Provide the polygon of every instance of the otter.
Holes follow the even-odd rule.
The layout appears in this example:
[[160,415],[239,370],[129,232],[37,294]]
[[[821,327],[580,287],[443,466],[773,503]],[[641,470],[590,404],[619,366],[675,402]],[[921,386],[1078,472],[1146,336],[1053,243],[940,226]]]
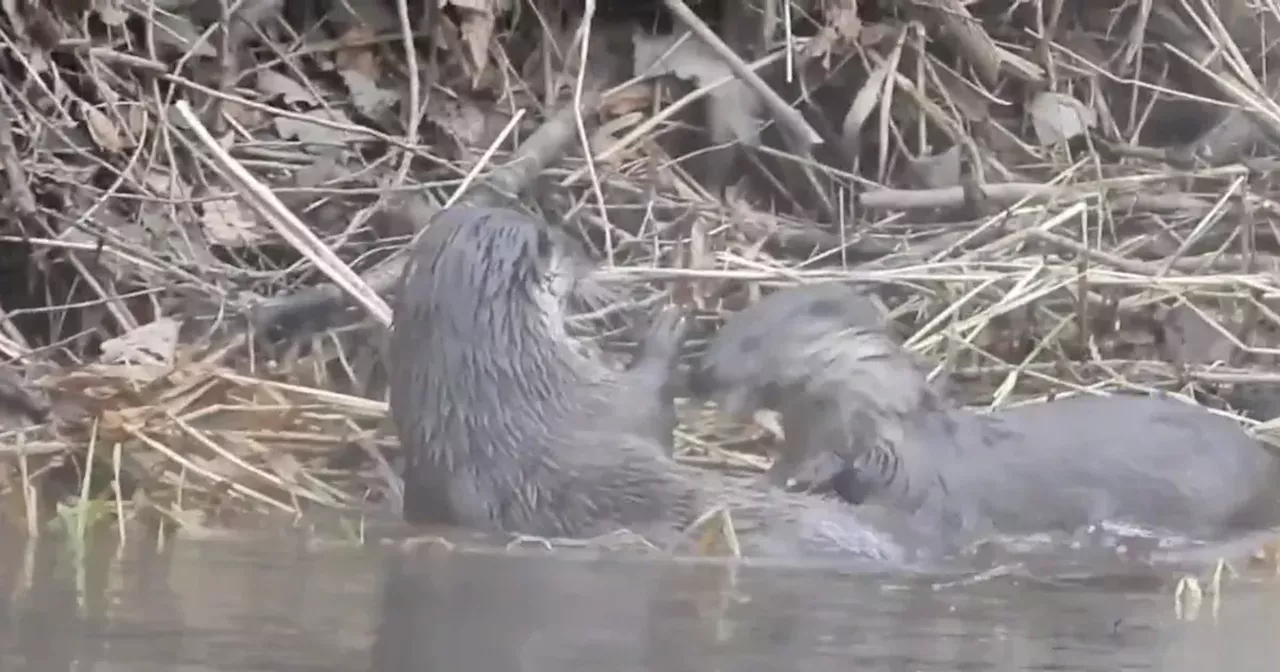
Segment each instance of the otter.
[[727,319],[689,375],[690,394],[717,402],[722,409],[743,419],[761,408],[779,412],[784,438],[768,479],[777,484],[832,491],[853,505],[872,502],[921,515],[937,525],[1005,534],[1075,531],[1106,519],[1205,538],[1280,523],[1275,486],[1280,475],[1280,461],[1234,421],[1201,407],[1162,396],[1081,396],[981,413],[958,406],[928,382],[914,358],[890,336],[882,315],[870,299],[851,286],[836,282],[781,289]]
[[715,505],[729,506],[744,553],[760,555],[835,555],[863,561],[873,568],[906,568],[946,549],[930,534],[918,533],[908,517],[893,509],[868,507],[856,511],[833,496],[786,492],[748,478],[717,474],[677,462],[664,445],[671,441],[672,377],[688,326],[679,309],[667,308],[650,325],[635,363],[628,371],[617,372],[577,346],[565,329],[566,305],[594,268],[564,234],[533,218],[507,209],[457,207],[435,216],[412,249],[394,300],[390,355],[390,415],[404,454],[404,518],[409,522],[443,522],[487,532],[585,540],[624,529],[670,549],[683,543],[687,526]]

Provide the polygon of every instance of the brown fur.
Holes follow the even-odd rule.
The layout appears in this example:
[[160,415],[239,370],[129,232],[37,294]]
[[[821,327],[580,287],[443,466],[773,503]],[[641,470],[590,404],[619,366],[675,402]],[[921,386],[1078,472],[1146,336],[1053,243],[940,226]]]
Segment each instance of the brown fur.
[[732,317],[715,338],[690,381],[695,394],[720,401],[736,415],[767,407],[780,412],[786,438],[772,474],[775,481],[800,481],[816,487],[834,487],[850,502],[875,502],[919,513],[949,527],[1017,534],[1075,528],[1107,519],[1199,535],[1280,523],[1275,495],[1278,461],[1232,420],[1171,398],[1121,395],[1075,397],[981,414],[954,405],[930,385],[908,354],[891,338],[869,300],[847,286],[826,284],[779,291]]
[[727,502],[744,529],[744,549],[757,554],[837,553],[898,566],[929,541],[904,537],[912,532],[901,513],[871,508],[855,514],[841,502],[814,495],[781,492],[743,479],[717,476],[676,463],[670,456],[671,376],[686,327],[682,316],[670,309],[653,323],[636,364],[627,372],[616,372],[577,348],[564,330],[564,304],[589,269],[559,234],[540,222],[509,210],[456,208],[437,215],[414,249],[397,296],[391,348],[391,413],[405,455],[405,515],[408,520],[446,522],[483,530],[553,537],[587,538],[626,528],[663,544],[674,543],[688,524],[713,504]]

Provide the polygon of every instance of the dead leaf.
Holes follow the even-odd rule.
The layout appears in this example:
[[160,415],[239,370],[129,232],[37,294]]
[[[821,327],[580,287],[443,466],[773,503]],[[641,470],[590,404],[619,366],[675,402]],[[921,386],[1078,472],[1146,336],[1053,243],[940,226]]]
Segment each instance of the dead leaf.
[[654,86],[649,82],[638,82],[612,94],[608,98],[601,102],[600,111],[601,115],[606,118],[627,115],[634,112],[641,112],[647,110],[652,104]]
[[893,21],[885,20],[860,27],[858,45],[867,48],[874,47],[891,40],[896,40],[904,28],[904,24]]
[[0,8],[10,23],[12,35],[19,37],[24,36],[28,34],[28,28],[23,15],[23,11],[19,9],[17,0],[0,0]]
[[[757,146],[762,122],[760,113],[762,104],[757,94],[735,76],[727,64],[709,47],[692,35],[682,41],[682,34],[663,36],[650,35],[637,30],[633,34],[634,53],[633,72],[637,75],[657,75],[670,74],[681,79],[694,81],[700,86],[705,86],[728,76],[729,80],[709,93],[708,114],[712,140],[718,143],[733,138],[749,146]],[[672,48],[679,40],[679,46]]]
[[489,58],[488,54],[489,44],[493,34],[495,22],[495,15],[486,9],[482,11],[464,11],[460,27],[463,40],[468,47],[472,61],[476,68],[473,78],[473,85],[477,83],[486,70]]
[[[645,116],[642,112],[637,111],[623,116],[616,117],[600,125],[590,137],[591,152],[596,155],[603,153],[612,147],[618,140],[616,134],[625,128],[632,127],[642,122]],[[615,161],[621,157],[614,157]]]
[[283,451],[268,451],[262,454],[268,466],[273,473],[287,483],[299,486],[305,476],[305,470],[295,457]]
[[370,35],[391,31],[399,32],[400,27],[395,3],[386,3],[379,0],[347,0],[333,4],[329,9],[329,19],[339,28],[338,33],[344,33],[352,31],[365,32]]
[[201,221],[206,234],[213,243],[229,247],[240,247],[257,243],[263,239],[263,234],[252,214],[246,211],[239,199],[230,197],[203,201]]
[[375,119],[379,118],[393,106],[400,101],[401,97],[398,91],[386,89],[379,86],[375,80],[355,69],[345,69],[339,71],[350,94],[352,103],[362,114]]
[[1036,135],[1042,145],[1051,145],[1080,135],[1097,124],[1097,112],[1071,96],[1046,90],[1035,97],[1028,109]]
[[376,50],[374,40],[376,33],[366,25],[359,24],[344,32],[339,38],[339,43],[343,45],[335,52],[334,63],[340,71],[353,70],[376,82],[379,73],[377,67]]
[[1223,333],[1220,327],[1211,322],[1200,311],[1185,303],[1181,303],[1166,311],[1159,319],[1162,333],[1162,349],[1166,357],[1183,364],[1212,364],[1216,362],[1230,362],[1237,346]]
[[[277,133],[284,139],[295,139],[305,144],[343,146],[361,137],[342,129],[333,128],[291,117],[277,117],[274,121]],[[338,110],[323,108],[319,108],[309,112],[306,116],[349,125],[353,123],[346,114]]]
[[129,17],[129,13],[124,10],[122,0],[93,0],[92,5],[93,9],[97,12],[99,18],[105,25],[113,27],[119,27],[123,26]]
[[125,107],[124,118],[127,131],[130,137],[131,143],[135,143],[138,138],[145,137],[152,123],[152,118],[145,104],[130,104]]
[[937,78],[937,85],[944,100],[950,101],[959,112],[970,122],[984,121],[990,118],[993,101],[986,95],[971,81],[943,63],[933,63],[933,70]]
[[[249,2],[235,3],[236,9],[235,17],[238,22],[255,26],[259,25],[271,19],[281,19],[285,4],[285,0],[253,0]],[[244,44],[235,44],[233,48],[240,48]],[[243,36],[247,37],[252,33],[244,32]]]
[[463,147],[472,148],[485,145],[488,126],[485,113],[475,105],[440,96],[433,96],[428,106],[430,119],[442,128]]
[[858,37],[862,30],[862,23],[858,15],[858,0],[835,0],[826,7],[822,13],[826,19],[826,24],[811,43],[807,51],[809,57],[818,57],[824,59],[824,67],[829,67],[829,58],[839,45],[856,43]]
[[269,98],[279,96],[283,97],[283,102],[288,105],[299,103],[306,103],[319,106],[320,102],[309,89],[287,75],[271,70],[265,70],[258,73],[257,82],[257,88]]
[[880,101],[886,80],[890,74],[889,61],[884,59],[875,69],[870,72],[852,102],[843,122],[842,129],[842,136],[847,146],[851,148],[859,147],[862,126]]
[[157,371],[156,379],[171,368],[178,351],[178,321],[168,317],[161,317],[117,337],[107,339],[102,342],[102,364],[139,365]]
[[189,198],[192,194],[190,186],[178,172],[157,168],[147,171],[140,182],[153,194],[168,200],[184,200]]
[[100,149],[112,152],[118,152],[123,150],[124,144],[116,126],[106,114],[96,106],[86,105],[83,108],[87,128],[90,136]]
[[[136,220],[127,220],[119,213],[109,209],[101,209],[95,216],[95,224],[113,235],[117,239],[146,248],[149,242],[146,232]],[[114,278],[126,278],[139,270],[135,264],[116,254],[109,252],[98,256],[97,263]],[[65,230],[59,234],[59,240],[74,244],[95,247],[102,242],[100,237],[81,227],[73,227]]]
[[961,184],[961,148],[958,144],[939,154],[921,156],[917,159],[910,161],[911,170],[920,180],[922,185],[928,188],[941,188],[955,186]]
[[0,367],[0,408],[10,413],[18,414],[32,420],[38,420],[48,413],[51,408],[51,401],[47,393],[38,387],[27,382],[24,377],[13,368],[8,366]]
[[182,52],[193,52],[195,56],[209,58],[217,56],[217,51],[208,40],[200,40],[201,33],[195,26],[190,19],[184,16],[168,13],[158,9],[153,12],[139,12],[143,16],[149,18],[153,27],[152,33],[157,42],[170,46]]
[[197,508],[189,509],[181,509],[176,506],[169,506],[164,509],[167,516],[179,525],[179,534],[185,539],[196,539],[217,538],[218,534],[207,526],[208,515],[203,511]]

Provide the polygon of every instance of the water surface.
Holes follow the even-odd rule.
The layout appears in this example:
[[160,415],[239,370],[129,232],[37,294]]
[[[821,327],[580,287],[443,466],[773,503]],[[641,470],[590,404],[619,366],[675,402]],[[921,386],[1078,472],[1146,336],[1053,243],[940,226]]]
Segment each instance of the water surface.
[[335,548],[284,535],[231,540],[175,540],[118,546],[109,538],[78,552],[75,545],[53,538],[34,544],[11,534],[0,538],[0,586],[7,601],[0,613],[0,669],[51,672],[66,670],[329,670],[586,671],[611,670],[948,670],[1224,670],[1269,668],[1280,654],[1280,581],[1241,578],[1229,583],[1215,617],[1207,595],[1196,620],[1179,620],[1173,609],[1172,579],[1055,586],[1007,577],[973,584],[844,575],[832,570],[716,566],[617,558],[588,560],[533,552],[511,555],[443,550],[440,546]]

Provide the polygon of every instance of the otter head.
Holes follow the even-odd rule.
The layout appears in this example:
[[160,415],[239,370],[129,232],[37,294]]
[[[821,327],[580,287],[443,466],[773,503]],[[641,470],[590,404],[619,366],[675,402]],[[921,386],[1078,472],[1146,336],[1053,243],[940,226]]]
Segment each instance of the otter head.
[[883,330],[881,314],[873,303],[852,287],[834,282],[776,291],[758,302],[728,318],[692,371],[689,380],[690,391],[694,396],[715,401],[725,412],[742,417],[761,409],[778,410],[784,396],[797,387],[807,387],[815,373],[814,367],[825,355],[818,347],[834,338],[847,338],[854,332],[876,333]]
[[541,316],[540,323],[555,333],[562,330],[569,297],[586,281],[594,266],[579,243],[563,232],[520,212],[499,208],[454,207],[438,212],[423,232],[402,277],[400,313],[431,322],[433,328],[455,328],[466,334],[472,327],[481,333],[503,326],[505,318]]
[[540,291],[534,293],[535,299],[553,323],[564,327],[571,301],[585,293],[589,297],[594,295],[596,284],[591,278],[596,267],[579,242],[560,229],[538,224],[538,229],[532,243],[533,253],[530,257],[538,280],[537,286]]
[[391,416],[405,454],[405,516],[425,520],[441,510],[459,520],[485,521],[493,501],[499,501],[522,476],[519,466],[541,458],[525,454],[536,449],[528,437],[541,435],[546,416],[561,414],[584,376],[593,372],[565,334],[565,304],[590,265],[567,236],[522,213],[504,209],[459,207],[437,213],[414,246],[397,292],[389,352]]

